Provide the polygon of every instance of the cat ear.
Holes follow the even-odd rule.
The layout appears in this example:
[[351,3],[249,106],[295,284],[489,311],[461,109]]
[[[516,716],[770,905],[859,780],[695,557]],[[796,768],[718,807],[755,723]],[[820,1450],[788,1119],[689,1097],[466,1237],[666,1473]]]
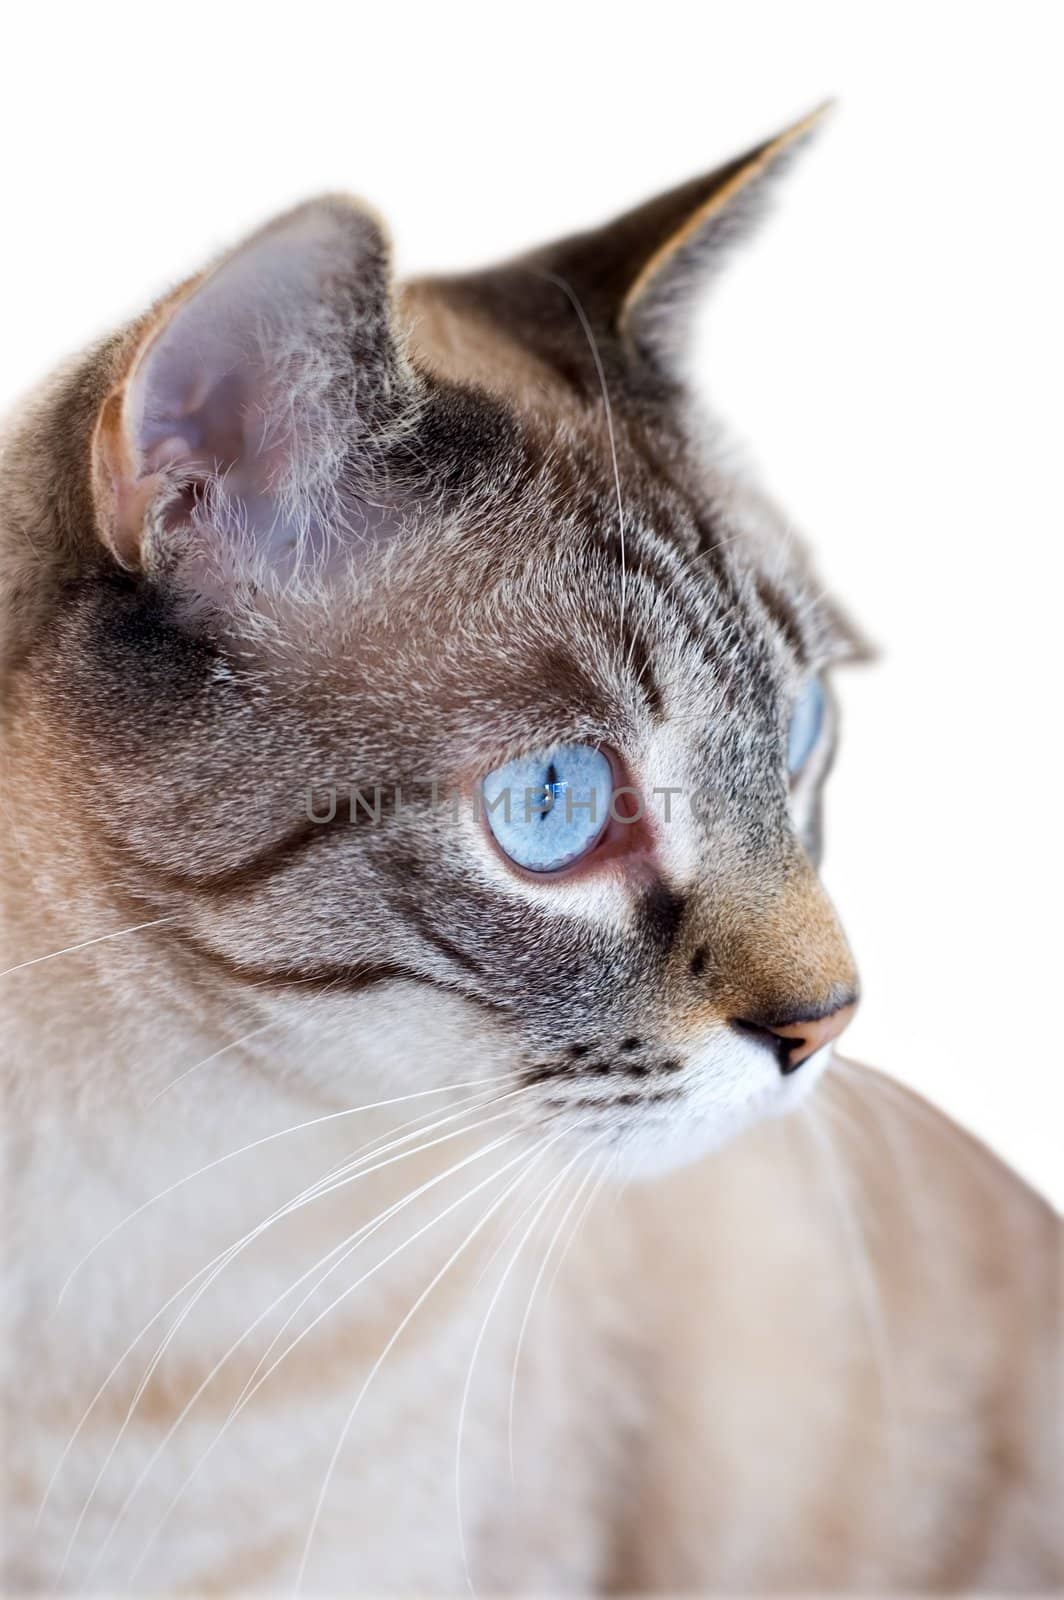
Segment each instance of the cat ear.
[[308,203],[270,223],[167,302],[132,340],[117,383],[101,409],[93,440],[93,487],[99,533],[119,562],[128,569],[148,569],[187,534],[219,544],[236,541],[258,560],[276,569],[344,524],[360,455],[370,451],[410,400],[414,383],[393,326],[388,244],[375,218],[344,197],[326,197]]
[[803,147],[829,108],[822,106],[795,124],[698,181],[643,209],[644,236],[649,244],[660,228],[661,237],[642,261],[626,291],[618,314],[618,332],[642,357],[669,365],[675,364],[689,343],[692,323],[703,287],[719,268],[733,245],[742,241],[761,220],[770,191],[799,149]]
[[607,349],[619,343],[629,365],[649,367],[666,376],[681,375],[700,295],[735,245],[751,232],[762,215],[769,190],[830,108],[823,106],[772,138],[717,169],[652,200],[595,231],[561,242],[531,258],[578,298],[590,324]]

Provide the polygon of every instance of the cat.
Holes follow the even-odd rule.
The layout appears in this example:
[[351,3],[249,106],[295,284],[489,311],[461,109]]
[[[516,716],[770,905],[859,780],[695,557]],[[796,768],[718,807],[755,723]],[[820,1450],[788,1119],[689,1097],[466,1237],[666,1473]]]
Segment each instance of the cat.
[[851,953],[817,875],[820,798],[837,732],[828,670],[862,649],[790,532],[702,413],[689,354],[700,297],[813,127],[815,117],[607,225],[483,272],[395,284],[384,226],[362,203],[329,195],[281,216],[46,383],[9,420],[2,455],[5,1122],[5,1578],[10,1592],[580,1593],[1049,1590],[1059,1581],[1058,1232],[1052,1211],[989,1153],[912,1093],[833,1055],[859,994]]

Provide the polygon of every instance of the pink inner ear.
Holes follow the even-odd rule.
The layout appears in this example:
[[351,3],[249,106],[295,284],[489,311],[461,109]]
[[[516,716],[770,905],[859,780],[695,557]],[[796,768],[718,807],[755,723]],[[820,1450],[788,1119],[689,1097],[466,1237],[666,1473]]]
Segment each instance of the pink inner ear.
[[192,442],[187,438],[172,433],[149,448],[144,456],[144,465],[149,473],[155,473],[193,459],[194,453]]
[[266,374],[261,354],[236,347],[232,329],[211,327],[211,306],[195,307],[195,299],[178,310],[173,320],[146,353],[130,397],[130,423],[134,430],[136,452],[146,471],[155,472],[171,467],[189,468],[203,476],[229,475],[230,488],[236,493],[265,491],[270,470],[284,467],[269,448]]
[[[331,556],[342,534],[391,532],[397,520],[391,511],[354,496],[352,458],[362,425],[383,389],[398,404],[397,365],[391,330],[386,248],[375,221],[346,201],[328,198],[305,205],[251,238],[175,303],[135,361],[122,397],[119,438],[101,435],[105,474],[124,523],[112,542],[135,565],[145,519],[156,496],[165,496],[164,533],[187,529],[203,558],[231,571],[238,556],[260,558],[286,572],[304,552]],[[372,459],[372,439],[361,440]]]
[[146,473],[179,466],[205,476],[225,476],[227,493],[262,497],[278,489],[298,466],[300,438],[290,390],[306,343],[311,342],[321,311],[322,276],[341,265],[351,272],[353,215],[311,205],[260,234],[223,263],[183,299],[141,356],[128,396],[126,424],[135,455]]
[[[141,483],[165,473],[186,482],[217,485],[212,514],[220,519],[217,546],[208,567],[230,567],[224,548],[236,530],[280,573],[288,568],[299,541],[320,543],[321,533],[300,510],[298,487],[293,481],[293,447],[299,444],[285,410],[284,347],[275,350],[271,372],[270,317],[260,301],[265,285],[247,272],[237,258],[184,301],[142,355],[127,394],[125,420]],[[181,498],[167,513],[167,526],[176,527],[189,519],[194,502]],[[201,572],[198,587],[213,587],[213,582]],[[285,416],[287,430],[278,427],[277,414]]]
[[253,420],[254,401],[252,364],[215,378],[206,364],[199,372],[177,364],[163,349],[156,357],[163,371],[158,370],[142,404],[138,441],[138,452],[148,472],[160,472],[167,467],[188,467],[206,478],[230,474],[230,486],[238,492],[263,489],[262,475],[270,464],[249,426]]

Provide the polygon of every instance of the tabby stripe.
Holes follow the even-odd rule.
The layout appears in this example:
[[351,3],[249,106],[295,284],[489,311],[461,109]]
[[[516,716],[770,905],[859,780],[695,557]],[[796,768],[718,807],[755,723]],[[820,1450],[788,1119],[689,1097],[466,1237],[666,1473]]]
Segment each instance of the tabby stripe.
[[242,961],[204,942],[184,929],[174,928],[171,935],[198,959],[206,961],[230,980],[261,987],[304,987],[319,992],[333,991],[351,996],[391,982],[409,982],[431,987],[468,1000],[495,1014],[504,1013],[504,1008],[458,985],[397,962],[340,963],[319,965],[305,970],[286,966],[270,967]]
[[272,840],[250,857],[236,865],[202,873],[166,867],[146,858],[131,843],[128,837],[108,826],[108,813],[94,811],[94,820],[111,850],[140,871],[148,873],[164,888],[177,893],[200,893],[212,897],[257,887],[268,881],[310,849],[315,840],[349,824],[347,815],[338,809],[336,816],[327,823],[303,819],[286,833]]
[[643,633],[632,631],[626,624],[623,639],[626,658],[644,695],[649,713],[654,720],[660,722],[663,716],[664,702],[661,688],[654,671],[652,659]]
[[470,955],[434,927],[422,907],[408,901],[397,906],[398,912],[415,930],[424,941],[435,949],[448,961],[479,980],[491,982],[492,976]]
[[730,543],[728,537],[722,537],[721,527],[703,515],[696,518],[697,538],[696,559],[704,561],[723,591],[721,598],[732,604],[737,600],[735,577],[730,560]]
[[[623,566],[627,579],[643,579],[653,591],[667,600],[681,620],[689,642],[695,648],[700,648],[707,631],[706,615],[693,613],[686,601],[693,599],[698,602],[702,597],[694,594],[686,584],[683,566],[673,568],[660,558],[660,550],[628,535],[623,545]],[[622,542],[616,530],[604,534],[604,542],[618,566],[622,566]]]
[[775,586],[761,574],[757,574],[754,579],[756,593],[765,612],[781,633],[800,665],[804,667],[808,661],[808,652],[805,639],[793,612]]
[[679,935],[687,910],[685,897],[673,891],[663,879],[659,879],[644,896],[640,904],[638,913],[641,926],[647,938],[655,943],[663,955],[668,953]]
[[288,832],[273,840],[245,861],[232,867],[201,875],[167,873],[168,878],[180,880],[184,887],[213,897],[256,888],[268,881],[306,853],[315,840],[351,825],[347,814],[342,815],[338,801],[336,815],[327,821],[302,820]]

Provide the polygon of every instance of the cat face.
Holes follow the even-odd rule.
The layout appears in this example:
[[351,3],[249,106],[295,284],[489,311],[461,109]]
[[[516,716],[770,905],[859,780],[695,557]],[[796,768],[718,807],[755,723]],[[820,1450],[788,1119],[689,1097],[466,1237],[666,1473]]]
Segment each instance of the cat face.
[[830,760],[834,717],[822,674],[851,645],[770,506],[724,471],[690,401],[681,363],[695,290],[804,129],[800,129],[600,230],[486,274],[394,287],[379,224],[346,200],[317,201],[274,223],[107,347],[49,398],[10,448],[9,540],[29,515],[49,532],[51,561],[13,572],[11,725],[37,789],[76,811],[83,869],[123,904],[167,919],[158,950],[183,981],[331,1031],[333,1074],[370,1075],[404,1089],[493,1073],[520,1088],[520,1112],[532,1131],[571,1127],[642,1169],[697,1153],[805,1094],[857,998],[852,960],[816,874],[818,793]]

